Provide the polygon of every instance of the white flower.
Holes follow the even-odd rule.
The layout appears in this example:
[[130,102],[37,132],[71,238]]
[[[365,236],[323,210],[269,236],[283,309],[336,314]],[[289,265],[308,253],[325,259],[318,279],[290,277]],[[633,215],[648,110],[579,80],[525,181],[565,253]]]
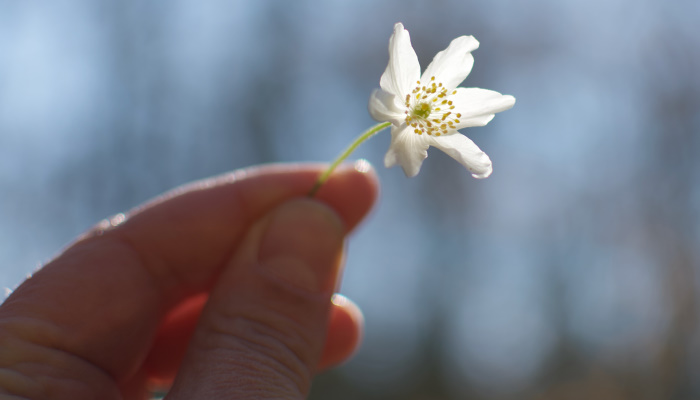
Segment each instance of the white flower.
[[469,139],[458,132],[462,128],[486,125],[497,113],[511,108],[515,102],[514,97],[486,89],[457,87],[469,74],[473,65],[473,57],[470,53],[480,45],[472,36],[462,36],[454,39],[446,49],[438,53],[422,75],[417,56],[411,45],[409,33],[401,23],[397,23],[389,42],[389,63],[380,80],[380,89],[376,89],[370,97],[369,110],[374,120],[391,122],[391,144],[384,161],[387,168],[400,164],[408,178],[417,175],[430,145],[437,147],[466,167],[475,178],[486,178],[492,173],[492,164],[488,156]]

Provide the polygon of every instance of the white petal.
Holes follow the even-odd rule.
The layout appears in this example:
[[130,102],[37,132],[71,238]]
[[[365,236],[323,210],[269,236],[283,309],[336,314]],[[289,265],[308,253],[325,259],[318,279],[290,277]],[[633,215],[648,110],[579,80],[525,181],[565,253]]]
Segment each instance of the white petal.
[[405,120],[406,116],[404,112],[404,108],[399,107],[396,103],[398,97],[382,90],[383,89],[375,89],[371,94],[368,106],[369,112],[373,119],[381,122],[388,121],[397,126],[401,125]]
[[475,126],[484,126],[494,118],[494,114],[503,111],[510,109],[515,104],[515,97],[508,95],[503,95],[497,92],[485,89],[477,88],[456,88],[457,93],[449,97],[456,109],[452,110],[452,115],[461,114],[461,116],[456,118],[461,122],[455,124],[456,129]]
[[391,37],[389,43],[389,62],[387,67],[380,80],[380,87],[386,91],[403,99],[405,95],[410,93],[412,87],[420,77],[420,67],[417,55],[411,45],[410,36],[401,23],[397,23],[394,28],[394,32]]
[[462,36],[453,40],[447,48],[436,55],[423,74],[420,82],[429,82],[434,75],[436,83],[442,83],[447,90],[450,91],[457,87],[467,76],[471,71],[474,61],[473,56],[469,53],[478,48],[479,42],[472,36]]
[[480,150],[478,146],[466,136],[456,133],[457,134],[445,135],[437,137],[432,137],[432,141],[431,145],[438,148],[467,168],[471,172],[473,177],[481,179],[489,176],[492,171],[492,163],[488,156],[484,152]]
[[390,147],[385,156],[384,162],[387,169],[399,163],[407,177],[412,177],[418,174],[422,164],[427,156],[427,152],[430,142],[427,135],[418,135],[413,132],[413,128],[404,124],[403,126],[397,128],[392,126],[391,132],[392,136]]

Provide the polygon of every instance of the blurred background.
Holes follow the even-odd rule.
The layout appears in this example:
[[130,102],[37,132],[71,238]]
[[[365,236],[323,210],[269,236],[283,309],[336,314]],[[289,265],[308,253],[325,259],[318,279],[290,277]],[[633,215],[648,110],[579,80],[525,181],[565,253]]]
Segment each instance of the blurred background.
[[473,71],[464,84],[515,95],[516,107],[497,116],[488,126],[464,130],[494,161],[494,175],[479,182],[449,157],[432,148],[419,176],[407,180],[400,168],[386,169],[381,164],[390,139],[387,131],[375,137],[352,155],[375,164],[382,183],[382,196],[372,216],[352,236],[342,292],[359,303],[366,315],[365,344],[353,360],[316,381],[311,399],[429,400],[448,399],[700,399],[700,321],[698,317],[700,243],[700,1],[625,0],[322,1],[35,1],[0,2],[0,286],[11,288],[90,225],[186,182],[262,162],[329,161],[373,122],[366,111],[368,97],[386,67],[388,41],[394,22],[402,21],[410,32],[423,69],[457,35],[474,35],[481,43]]

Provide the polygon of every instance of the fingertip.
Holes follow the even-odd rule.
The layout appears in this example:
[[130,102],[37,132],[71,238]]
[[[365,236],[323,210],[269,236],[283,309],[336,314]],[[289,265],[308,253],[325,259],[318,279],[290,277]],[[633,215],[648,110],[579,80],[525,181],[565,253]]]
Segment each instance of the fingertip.
[[328,334],[318,366],[318,370],[324,370],[340,364],[352,357],[359,347],[361,343],[364,329],[364,317],[360,309],[356,304],[346,297],[339,294],[335,294],[332,299],[332,305],[328,328]]
[[333,173],[329,179],[318,191],[316,198],[328,204],[336,210],[343,220],[348,231],[353,230],[371,210],[379,194],[379,183],[375,170],[367,160],[359,160],[352,164],[343,164]]

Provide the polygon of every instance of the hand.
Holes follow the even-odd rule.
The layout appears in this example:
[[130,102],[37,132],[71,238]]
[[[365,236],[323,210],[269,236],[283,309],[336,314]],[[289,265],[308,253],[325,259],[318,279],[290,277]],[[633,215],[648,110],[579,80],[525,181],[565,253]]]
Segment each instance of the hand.
[[305,196],[324,167],[279,165],[247,169],[174,190],[128,213],[97,225],[16,289],[0,308],[0,397],[31,399],[144,399],[152,382],[168,383],[175,379],[167,399],[301,399],[306,397],[314,374],[349,357],[359,342],[362,320],[359,310],[343,297],[332,298],[342,262],[344,238],[370,210],[378,190],[373,173],[361,173],[349,167],[338,170],[312,200]]

